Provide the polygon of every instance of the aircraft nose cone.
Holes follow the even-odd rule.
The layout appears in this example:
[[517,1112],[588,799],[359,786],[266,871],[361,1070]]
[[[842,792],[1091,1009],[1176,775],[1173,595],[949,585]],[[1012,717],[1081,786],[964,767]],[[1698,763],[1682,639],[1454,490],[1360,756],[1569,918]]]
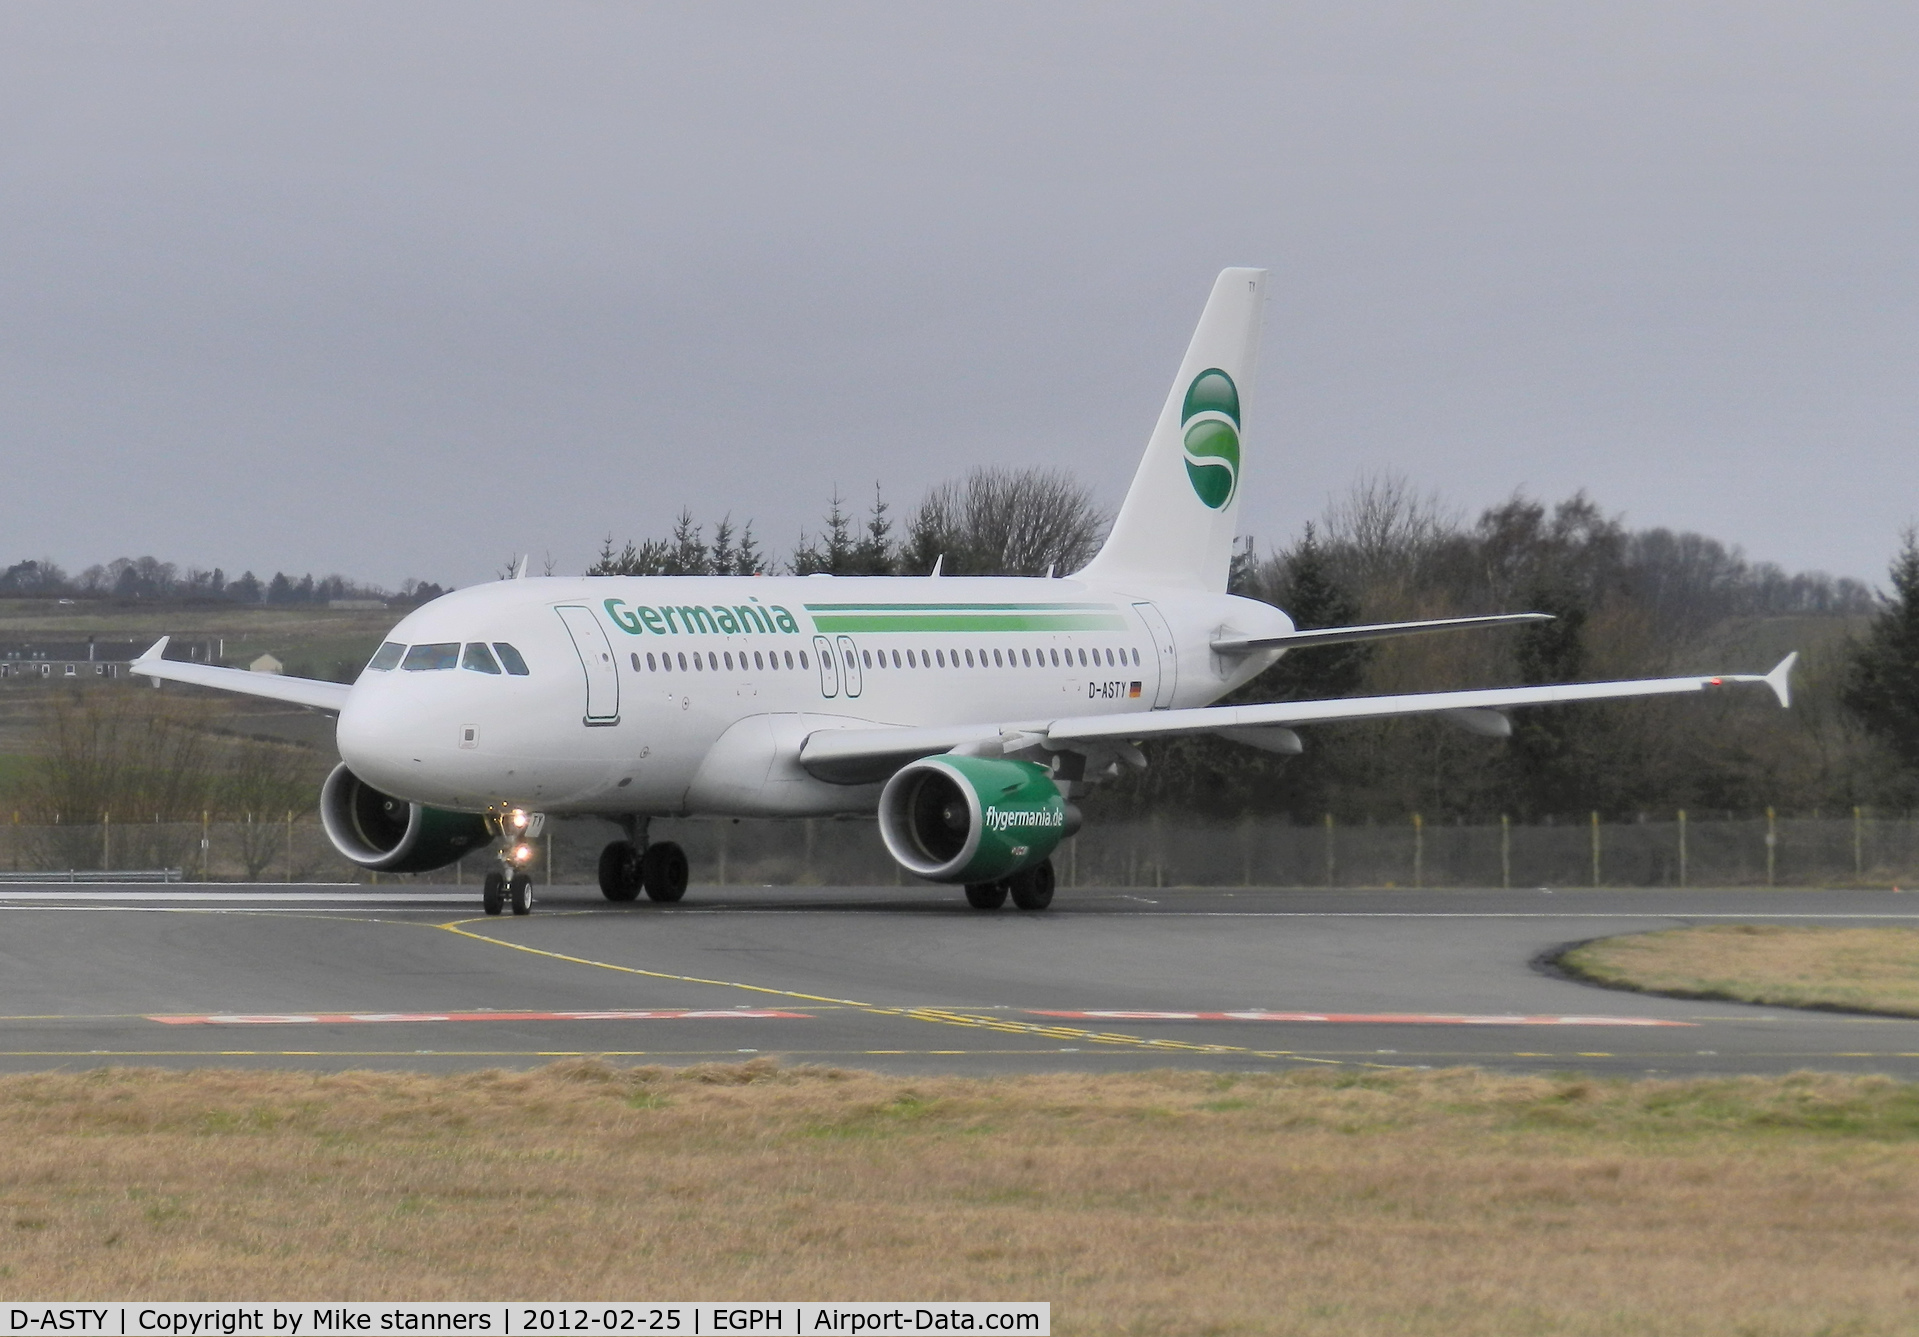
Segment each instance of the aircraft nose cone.
[[342,758],[357,777],[376,788],[403,793],[409,775],[419,770],[427,755],[421,713],[389,691],[376,690],[355,690],[342,710],[336,726],[336,743]]

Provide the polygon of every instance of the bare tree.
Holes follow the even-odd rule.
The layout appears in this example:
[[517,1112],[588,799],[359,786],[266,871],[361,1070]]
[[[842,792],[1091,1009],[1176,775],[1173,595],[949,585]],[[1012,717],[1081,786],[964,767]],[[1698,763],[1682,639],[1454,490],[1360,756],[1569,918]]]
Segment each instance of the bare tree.
[[980,467],[961,480],[950,480],[931,487],[909,521],[900,563],[902,571],[925,574],[942,555],[944,573],[1042,576],[1050,569],[1061,574],[1079,569],[1094,555],[1111,521],[1094,504],[1090,489],[1061,470]]

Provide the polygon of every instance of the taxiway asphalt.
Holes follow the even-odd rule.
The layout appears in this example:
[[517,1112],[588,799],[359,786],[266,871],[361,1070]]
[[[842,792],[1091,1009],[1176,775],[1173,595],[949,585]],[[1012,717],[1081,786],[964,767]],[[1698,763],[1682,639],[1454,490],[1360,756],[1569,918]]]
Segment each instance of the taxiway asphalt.
[[1172,1066],[1245,1071],[1316,1065],[1455,1066],[1646,1075],[1830,1070],[1919,1077],[1919,1021],[1657,998],[1584,986],[1542,969],[1540,959],[1568,942],[1688,923],[1919,924],[1919,896],[1885,892],[1791,891],[1062,890],[1048,913],[973,912],[953,888],[694,888],[679,906],[610,905],[590,888],[544,888],[532,916],[483,917],[473,887],[0,886],[0,1071],[201,1064],[438,1070],[539,1064],[574,1055],[676,1064],[751,1058],[908,1072],[1108,1071]]

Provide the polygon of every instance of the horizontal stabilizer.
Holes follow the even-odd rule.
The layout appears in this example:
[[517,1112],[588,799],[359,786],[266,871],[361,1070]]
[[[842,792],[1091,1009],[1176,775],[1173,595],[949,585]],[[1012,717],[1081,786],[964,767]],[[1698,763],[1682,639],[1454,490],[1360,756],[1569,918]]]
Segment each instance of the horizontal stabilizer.
[[164,637],[131,663],[129,672],[150,678],[205,687],[336,712],[343,709],[351,689],[349,684],[254,672],[246,670],[164,659],[163,652],[170,638]]
[[1528,624],[1553,620],[1549,613],[1517,613],[1293,631],[1282,635],[1261,637],[1224,637],[1211,643],[1212,651],[1224,655],[1238,655],[1276,649],[1292,649],[1351,643],[1438,632]]

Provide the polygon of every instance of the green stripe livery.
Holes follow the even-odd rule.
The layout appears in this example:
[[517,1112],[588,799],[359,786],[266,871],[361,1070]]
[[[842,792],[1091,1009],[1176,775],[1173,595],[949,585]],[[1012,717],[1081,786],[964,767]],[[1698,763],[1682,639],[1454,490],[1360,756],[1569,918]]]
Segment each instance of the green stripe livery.
[[1127,623],[1112,605],[1080,603],[890,603],[886,604],[810,604],[804,606],[820,633],[1028,632],[1126,631]]

